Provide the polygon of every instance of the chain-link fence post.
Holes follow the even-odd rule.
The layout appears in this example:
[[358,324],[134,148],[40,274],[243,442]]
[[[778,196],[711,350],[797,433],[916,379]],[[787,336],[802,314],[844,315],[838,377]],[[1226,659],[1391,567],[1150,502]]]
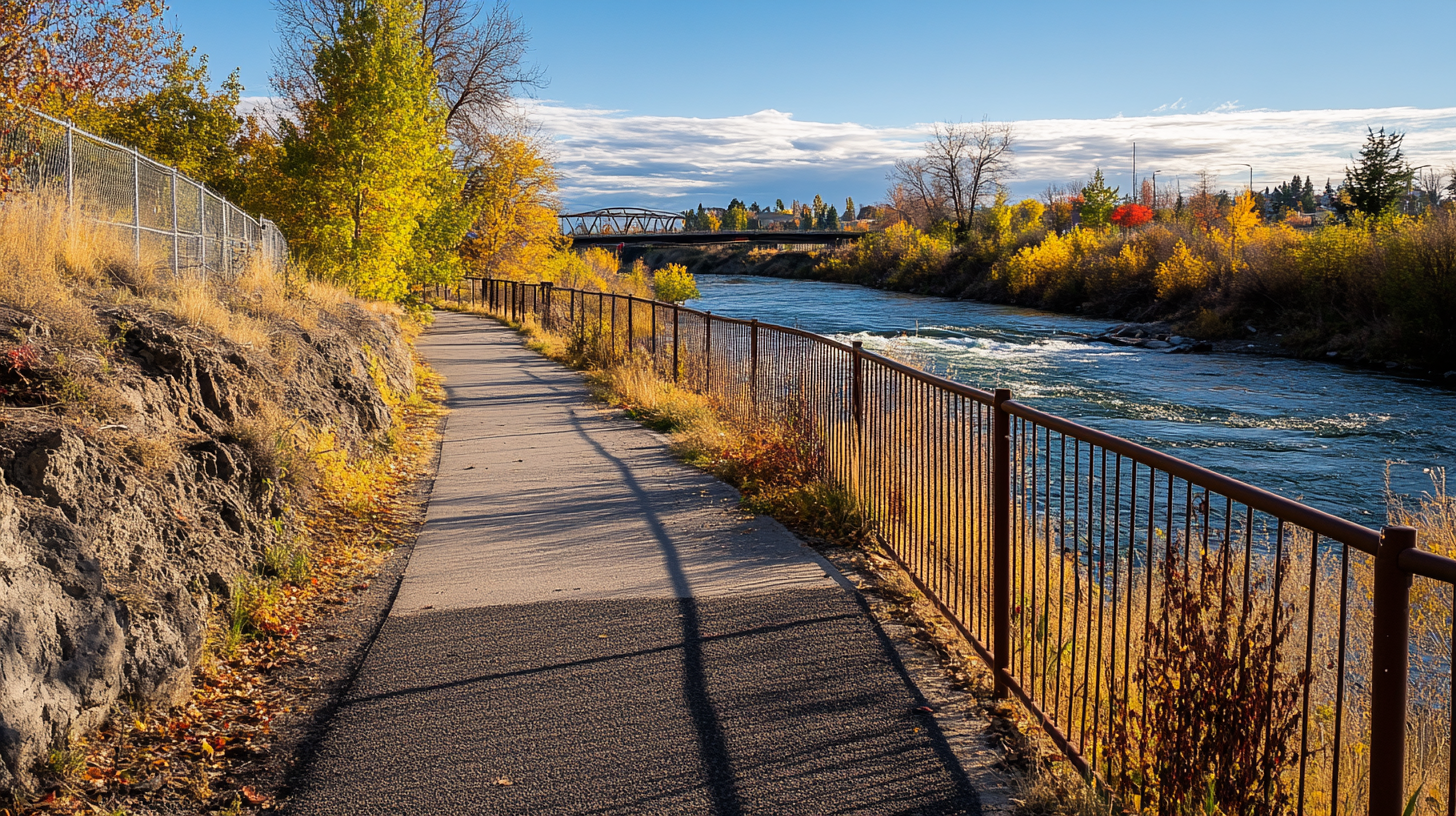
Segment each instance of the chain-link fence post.
[[177,202],[177,173],[174,167],[171,172],[171,199],[172,221],[172,269],[174,276],[180,275],[180,263],[179,246],[180,238]]
[[200,252],[199,265],[203,279],[207,279],[207,251],[206,214],[206,196],[205,189],[200,183],[198,187],[199,227],[199,242]]
[[69,120],[66,124],[66,181],[68,216],[69,218],[75,206],[74,181],[74,150],[73,146],[74,130],[73,124]]
[[141,249],[140,187],[140,161],[139,154],[132,149],[133,167],[133,177],[134,187],[133,191],[134,225],[134,256],[137,262],[140,263]]

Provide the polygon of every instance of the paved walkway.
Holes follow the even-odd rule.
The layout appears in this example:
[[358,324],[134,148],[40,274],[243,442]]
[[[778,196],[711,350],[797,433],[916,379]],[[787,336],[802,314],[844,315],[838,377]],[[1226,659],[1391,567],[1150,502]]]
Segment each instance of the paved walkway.
[[299,814],[697,814],[978,814],[977,796],[931,721],[912,711],[922,701],[881,631],[835,570],[771,519],[743,515],[731,487],[671,459],[660,436],[591,405],[580,377],[523,348],[517,335],[480,318],[444,313],[419,346],[446,379],[450,415],[426,522],[392,611],[302,779],[289,811]]

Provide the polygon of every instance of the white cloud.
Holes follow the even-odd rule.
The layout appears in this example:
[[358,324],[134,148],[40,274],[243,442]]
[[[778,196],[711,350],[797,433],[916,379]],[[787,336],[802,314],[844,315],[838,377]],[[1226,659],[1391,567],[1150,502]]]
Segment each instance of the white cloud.
[[[882,195],[885,175],[895,159],[918,155],[930,125],[881,128],[855,124],[799,121],[783,111],[766,110],[743,116],[708,118],[634,115],[626,112],[579,108],[552,102],[527,102],[528,114],[554,136],[564,180],[562,198],[571,209],[614,204],[683,208],[701,202],[721,205],[733,196],[768,203],[774,197],[806,199],[820,192],[831,202],[848,193],[864,203]],[[1167,105],[1164,115],[1087,120],[1030,120],[1015,123],[1017,135],[1015,195],[1032,195],[1048,182],[1085,178],[1099,165],[1113,184],[1128,185],[1132,143],[1136,140],[1140,178],[1157,169],[1160,179],[1187,178],[1207,167],[1232,189],[1247,179],[1245,163],[1254,165],[1257,186],[1297,174],[1339,180],[1370,126],[1406,132],[1405,151],[1415,164],[1445,165],[1456,160],[1456,108],[1427,109],[1403,108],[1298,111],[1238,110],[1235,100],[1204,113],[1170,113],[1187,105],[1180,101]]]

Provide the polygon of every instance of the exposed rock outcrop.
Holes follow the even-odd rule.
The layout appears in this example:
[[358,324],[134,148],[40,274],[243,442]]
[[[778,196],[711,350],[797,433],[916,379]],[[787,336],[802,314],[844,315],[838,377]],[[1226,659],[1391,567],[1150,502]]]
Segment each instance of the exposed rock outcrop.
[[89,370],[98,388],[74,398],[100,403],[87,413],[22,410],[0,410],[0,761],[0,789],[31,786],[36,765],[71,736],[101,724],[119,699],[134,705],[166,705],[185,693],[204,642],[207,617],[234,577],[255,567],[265,547],[292,521],[280,483],[290,475],[275,440],[291,426],[334,430],[338,444],[363,450],[391,426],[392,414],[383,387],[402,394],[413,390],[413,366],[397,320],[347,303],[331,306],[308,331],[289,321],[272,325],[268,349],[246,347],[141,306],[98,305],[94,312],[110,340],[87,355],[46,345],[47,328],[10,309],[0,319],[18,339],[3,348],[29,348],[24,364],[0,365],[4,393],[32,395],[50,365]]

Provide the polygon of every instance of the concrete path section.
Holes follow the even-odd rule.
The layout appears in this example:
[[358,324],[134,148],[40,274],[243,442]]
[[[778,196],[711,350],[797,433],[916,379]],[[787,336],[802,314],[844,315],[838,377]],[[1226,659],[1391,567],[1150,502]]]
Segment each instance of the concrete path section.
[[451,412],[427,519],[391,614],[316,752],[305,768],[288,811],[299,814],[619,814],[980,813],[976,793],[931,720],[913,710],[923,703],[890,644],[837,572],[773,520],[742,514],[732,488],[671,458],[661,436],[593,407],[580,377],[525,349],[515,334],[479,318],[444,313],[419,345],[445,378]]

